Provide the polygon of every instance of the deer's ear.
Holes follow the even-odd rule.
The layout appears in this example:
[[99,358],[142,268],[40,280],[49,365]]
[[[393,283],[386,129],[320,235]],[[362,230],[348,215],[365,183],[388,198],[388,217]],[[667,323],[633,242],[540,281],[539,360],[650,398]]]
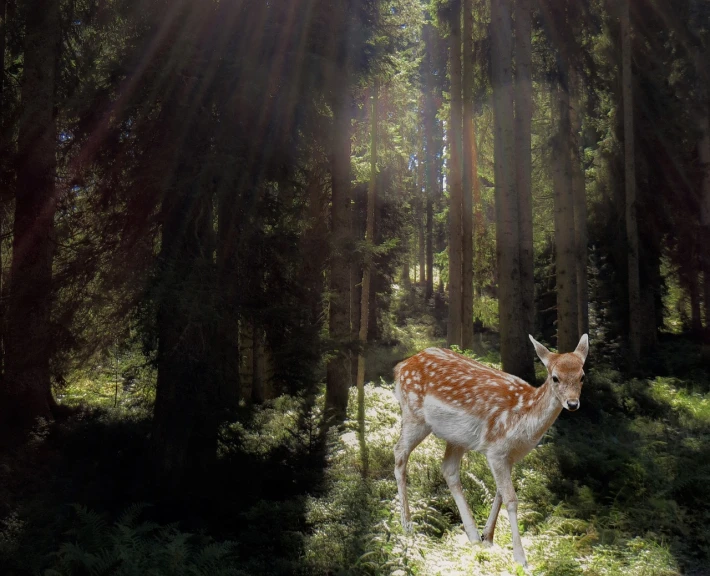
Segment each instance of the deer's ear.
[[583,334],[574,352],[584,362],[588,354],[589,349],[588,334]]
[[546,347],[537,341],[530,334],[529,337],[535,348],[536,353],[545,366],[547,368],[550,360],[551,353]]

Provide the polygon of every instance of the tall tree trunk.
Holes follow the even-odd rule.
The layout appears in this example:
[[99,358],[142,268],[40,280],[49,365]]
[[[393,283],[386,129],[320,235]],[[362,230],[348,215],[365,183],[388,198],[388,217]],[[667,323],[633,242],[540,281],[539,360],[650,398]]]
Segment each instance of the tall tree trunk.
[[435,80],[433,72],[433,37],[435,30],[431,24],[425,24],[423,33],[425,44],[425,90],[424,121],[426,164],[426,265],[427,268],[425,296],[427,302],[433,295],[434,239],[434,199],[438,194],[437,165],[438,161],[434,141],[434,130],[436,122],[436,106],[434,98],[434,92]]
[[588,252],[587,215],[585,179],[582,157],[581,130],[582,126],[581,91],[581,80],[575,68],[570,68],[569,75],[570,95],[571,145],[572,191],[574,206],[574,217],[576,256],[577,283],[578,331],[580,335],[589,332],[589,312],[588,279],[587,274]]
[[351,151],[349,85],[349,75],[344,71],[342,81],[334,85],[333,124],[333,143],[331,165],[332,207],[330,283],[329,325],[330,337],[335,348],[332,356],[327,365],[325,406],[326,414],[326,423],[341,422],[345,419],[348,400],[348,390],[351,384],[350,375],[350,353],[349,349],[350,331],[350,259],[348,251],[350,229],[348,211],[351,196],[350,181],[350,155]]
[[240,328],[238,302],[238,275],[237,248],[239,244],[242,213],[234,194],[234,179],[225,177],[218,185],[217,195],[217,235],[216,258],[217,289],[221,299],[221,313],[216,323],[215,334],[214,353],[218,367],[218,381],[220,402],[226,407],[236,408],[240,398],[240,344],[239,340]]
[[37,417],[50,418],[53,404],[49,367],[51,338],[50,331],[53,243],[53,221],[56,209],[56,120],[55,115],[56,65],[60,49],[60,4],[54,0],[31,0],[26,7],[24,70],[21,88],[22,110],[19,126],[17,161],[14,231],[7,324],[6,371],[0,391],[0,427],[24,432]]
[[625,207],[628,253],[629,325],[630,362],[633,368],[640,364],[641,342],[641,309],[639,263],[639,246],[637,217],[634,137],[632,75],[632,65],[629,0],[622,0],[621,27],[622,61],[622,85],[624,133],[625,183]]
[[419,280],[419,284],[426,287],[426,238],[425,234],[426,226],[426,204],[423,198],[418,209],[419,214],[417,227],[418,241]]
[[448,138],[450,149],[449,185],[450,193],[449,228],[449,305],[447,341],[449,345],[462,345],[462,339],[462,170],[461,166],[462,124],[461,43],[461,0],[454,0],[451,5],[450,31],[450,47],[451,109]]
[[474,146],[473,115],[473,56],[472,43],[473,23],[472,0],[463,0],[463,21],[464,25],[463,44],[463,157],[462,200],[462,348],[470,350],[473,348],[473,208],[472,183],[478,176],[473,171],[473,150]]
[[0,380],[4,371],[5,323],[5,301],[4,296],[6,288],[6,284],[3,271],[3,238],[6,228],[6,207],[5,203],[9,196],[3,176],[5,169],[7,142],[5,120],[5,95],[4,90],[5,68],[6,37],[7,31],[7,0],[0,0]]
[[515,48],[516,70],[515,99],[516,184],[520,215],[520,267],[523,313],[522,319],[524,331],[529,334],[534,333],[534,284],[533,221],[531,171],[532,84],[531,75],[532,62],[531,57],[531,9],[530,0],[517,0],[515,19]]
[[[701,233],[700,244],[705,247],[710,246],[710,111],[708,106],[707,93],[705,93],[705,101],[702,105],[704,113],[701,118],[702,135],[698,148],[699,157],[703,167],[703,173],[701,193],[701,210],[700,215]],[[703,274],[703,299],[705,319],[705,328],[710,336],[710,252],[707,248],[701,251]]]
[[213,259],[214,243],[212,190],[201,174],[204,158],[194,152],[206,148],[207,134],[198,128],[197,111],[202,107],[192,65],[184,75],[188,79],[175,99],[164,103],[165,147],[173,150],[171,162],[162,167],[167,171],[161,210],[162,231],[158,273],[160,287],[157,291],[158,373],[152,436],[153,459],[156,487],[170,495],[181,497],[185,488],[204,479],[216,460],[217,436],[220,414],[219,382],[215,369],[215,352],[211,344],[215,341],[214,319],[217,314],[209,304],[218,280]]
[[575,234],[574,203],[572,194],[570,140],[570,109],[566,63],[562,62],[561,82],[557,91],[559,107],[558,112],[558,125],[554,145],[553,174],[555,225],[556,264],[557,318],[557,347],[560,352],[568,352],[574,350],[579,340],[579,332],[577,297],[577,262],[575,242]]
[[371,115],[372,119],[371,128],[371,171],[368,189],[366,230],[365,239],[369,246],[367,259],[364,264],[362,282],[361,312],[359,338],[360,350],[358,356],[357,378],[358,400],[358,423],[361,454],[363,468],[362,473],[365,478],[368,474],[369,463],[365,432],[365,399],[364,390],[365,368],[365,347],[367,343],[371,279],[373,270],[372,251],[374,247],[374,228],[376,193],[377,169],[377,124],[378,120],[377,111],[379,80],[375,77],[373,92]]
[[515,188],[515,151],[513,117],[512,48],[512,34],[511,9],[509,0],[491,0],[491,40],[493,101],[494,105],[496,221],[496,245],[499,281],[499,319],[501,339],[501,354],[503,369],[524,378],[533,373],[532,354],[521,320],[523,314],[521,285],[520,280],[519,203]]
[[264,365],[265,361],[264,354],[264,337],[263,328],[259,325],[257,321],[253,321],[253,337],[252,344],[253,348],[252,359],[252,390],[251,399],[254,404],[263,404],[266,399]]

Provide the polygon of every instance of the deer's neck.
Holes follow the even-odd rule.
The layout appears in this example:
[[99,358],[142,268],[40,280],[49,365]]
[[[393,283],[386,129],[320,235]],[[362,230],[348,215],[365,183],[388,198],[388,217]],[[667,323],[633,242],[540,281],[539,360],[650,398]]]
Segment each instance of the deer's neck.
[[548,378],[543,385],[536,389],[533,394],[534,401],[532,407],[525,417],[527,429],[530,437],[537,442],[550,427],[558,417],[562,409],[562,405],[556,395]]

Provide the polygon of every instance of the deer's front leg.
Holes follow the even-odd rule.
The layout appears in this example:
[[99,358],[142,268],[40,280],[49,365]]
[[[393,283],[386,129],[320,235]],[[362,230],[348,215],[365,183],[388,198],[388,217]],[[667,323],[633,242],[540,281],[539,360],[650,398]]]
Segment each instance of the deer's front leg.
[[442,463],[442,473],[453,496],[459,510],[469,541],[473,543],[480,543],[481,539],[474,519],[464,496],[460,479],[460,463],[466,449],[447,443],[444,459]]
[[513,556],[515,561],[525,567],[527,566],[525,554],[523,549],[517,521],[517,516],[518,502],[511,478],[512,464],[505,459],[498,459],[489,457],[489,464],[493,473],[497,486],[498,491],[502,497],[502,501],[506,506],[511,527],[513,550]]
[[483,543],[487,546],[491,546],[493,543],[496,525],[502,502],[502,497],[500,491],[497,490],[492,505],[490,514],[483,532]]

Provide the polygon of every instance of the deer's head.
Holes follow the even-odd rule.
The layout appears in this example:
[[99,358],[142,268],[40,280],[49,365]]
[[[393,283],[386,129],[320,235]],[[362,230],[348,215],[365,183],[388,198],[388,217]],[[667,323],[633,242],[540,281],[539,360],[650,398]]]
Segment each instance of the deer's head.
[[577,410],[580,405],[579,398],[585,376],[583,368],[589,349],[588,337],[585,333],[581,338],[574,352],[561,354],[550,352],[545,346],[538,342],[529,334],[529,337],[535,347],[536,353],[547,369],[548,375],[547,380],[563,407],[571,411]]

